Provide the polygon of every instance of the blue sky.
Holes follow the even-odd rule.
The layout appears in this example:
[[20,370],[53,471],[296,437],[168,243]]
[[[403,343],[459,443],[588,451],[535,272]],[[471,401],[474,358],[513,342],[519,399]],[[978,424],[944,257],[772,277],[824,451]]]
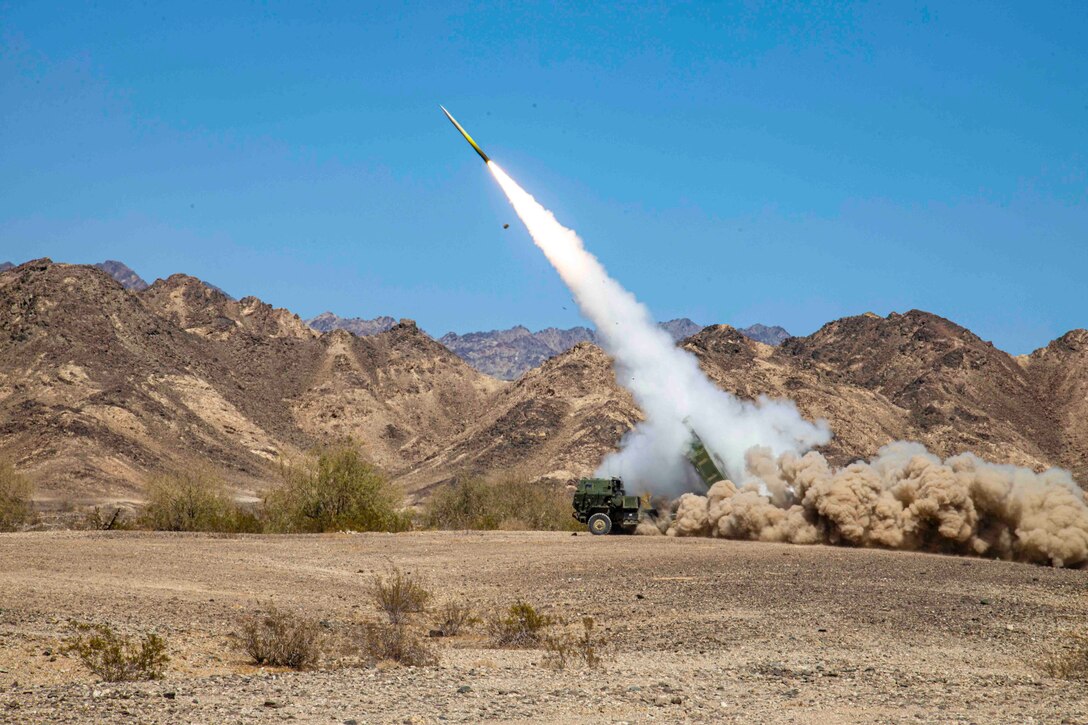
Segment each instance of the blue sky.
[[500,165],[579,234],[616,277],[663,319],[687,315],[701,323],[780,324],[801,335],[838,316],[921,308],[949,317],[1012,353],[1024,353],[1088,321],[1088,12],[1085,3],[639,4],[574,4],[565,9],[526,3],[108,3],[0,3],[0,260],[124,261],[149,280],[184,270],[240,296],[252,294],[308,317],[328,309],[342,315],[414,317],[428,332],[582,324],[568,294],[521,227],[485,169],[437,109],[444,103]]

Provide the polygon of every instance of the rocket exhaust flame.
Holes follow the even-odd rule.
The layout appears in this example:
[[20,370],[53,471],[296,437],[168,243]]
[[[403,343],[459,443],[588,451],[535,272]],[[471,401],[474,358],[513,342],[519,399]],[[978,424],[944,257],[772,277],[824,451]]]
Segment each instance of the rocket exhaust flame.
[[1083,493],[1066,471],[1054,469],[1038,474],[1028,469],[988,463],[968,453],[942,461],[917,443],[897,441],[882,448],[874,459],[834,470],[813,447],[827,443],[832,435],[825,421],[808,422],[791,401],[762,398],[755,402],[743,401],[717,387],[703,374],[694,355],[677,347],[638,300],[611,277],[574,231],[567,228],[491,160],[454,119],[445,113],[485,162],[532,237],[568,287],[583,314],[595,324],[603,348],[613,359],[618,383],[629,390],[646,419],[624,437],[619,451],[604,458],[597,475],[622,475],[631,489],[673,495],[699,487],[686,456],[694,429],[708,450],[724,463],[727,480],[714,484],[706,495],[682,494],[656,525],[640,524],[640,532],[805,543],[825,543],[970,554],[1071,567],[1088,567],[1088,512]]

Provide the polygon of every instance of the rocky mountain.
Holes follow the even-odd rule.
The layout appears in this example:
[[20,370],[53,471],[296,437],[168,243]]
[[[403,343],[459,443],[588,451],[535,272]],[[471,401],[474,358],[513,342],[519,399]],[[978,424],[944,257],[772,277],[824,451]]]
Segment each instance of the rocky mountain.
[[[749,400],[763,395],[794,400],[807,419],[826,419],[836,435],[823,452],[839,466],[872,454],[892,440],[916,440],[943,457],[969,450],[992,460],[1037,468],[1059,465],[1071,469],[1080,482],[1088,482],[1088,331],[1073,331],[1026,359],[1015,359],[950,321],[925,312],[913,311],[883,318],[870,314],[834,321],[807,338],[792,338],[777,348],[759,342],[726,325],[709,326],[682,342],[683,347],[696,355],[707,374],[719,386]],[[609,359],[595,345],[583,343],[533,369],[500,394],[500,417],[481,420],[438,456],[417,468],[407,480],[456,466],[475,471],[523,469],[562,479],[567,471],[590,471],[641,416],[627,392],[616,384]]]
[[[580,326],[567,329],[547,328],[534,333],[521,325],[509,329],[467,333],[462,335],[450,332],[438,340],[457,354],[476,369],[500,379],[513,380],[552,357],[569,349],[582,342],[598,342],[595,330]],[[688,319],[682,318],[660,324],[677,341],[700,330],[700,326]]]
[[[276,462],[321,443],[351,438],[408,490],[420,496],[457,476],[489,474],[567,480],[589,473],[641,416],[628,394],[617,386],[609,358],[589,340],[577,342],[508,383],[481,373],[405,319],[374,335],[360,336],[341,330],[319,333],[291,313],[250,297],[235,301],[193,277],[175,275],[139,292],[128,291],[98,268],[35,260],[0,273],[0,453],[35,478],[42,496],[78,500],[138,498],[151,475],[201,464],[219,471],[243,492],[255,493],[276,477]],[[681,341],[718,385],[743,397],[790,397],[809,418],[827,418],[836,434],[824,452],[838,464],[869,455],[893,439],[919,440],[942,456],[969,449],[995,461],[1039,467],[1061,464],[1088,481],[1088,330],[1074,330],[1029,356],[1011,357],[951,321],[918,310],[884,317],[869,314],[832,321],[810,336],[785,340],[778,348],[761,343],[728,326],[709,326]],[[531,339],[548,352],[589,331],[513,329],[505,337]]]
[[610,359],[594,344],[583,342],[529,371],[515,382],[498,389],[489,402],[485,414],[475,420],[443,449],[422,462],[401,479],[408,489],[421,492],[448,479],[450,473],[457,471],[471,475],[497,474],[526,479],[547,478],[566,482],[588,474],[595,469],[604,453],[614,449],[620,439],[641,417],[629,394],[616,385]]
[[0,263],[0,272],[6,271],[13,268],[15,265],[9,261],[4,262]]
[[359,336],[375,335],[390,329],[398,323],[393,317],[381,316],[370,320],[361,318],[342,318],[331,312],[327,311],[305,321],[307,325],[320,332],[329,332],[335,330],[345,330]]
[[126,265],[121,262],[114,260],[107,260],[103,262],[94,264],[93,266],[104,271],[119,283],[126,289],[139,292],[145,289],[150,285]]
[[274,308],[252,296],[235,301],[221,290],[194,277],[177,273],[164,280],[158,280],[139,295],[155,312],[187,331],[204,337],[225,339],[241,332],[260,337],[311,339],[318,335],[295,314],[281,308]]
[[738,328],[739,332],[750,339],[773,346],[779,345],[791,336],[785,329],[780,326],[767,326],[758,323],[745,328]]
[[1049,410],[1032,412],[1043,412],[1047,421],[1052,427],[1048,436],[1054,459],[1060,461],[1073,472],[1076,479],[1083,484],[1088,481],[1088,458],[1084,455],[1088,447],[1088,330],[1081,329],[1070,332],[1024,358],[1017,360],[1027,370],[1034,384],[1039,399]]
[[[598,343],[595,330],[581,326],[567,329],[547,328],[534,333],[521,325],[509,329],[467,333],[462,335],[450,332],[438,340],[479,371],[500,379],[513,380],[547,360],[583,342]],[[776,345],[790,336],[783,328],[757,324],[739,331],[744,335],[768,344]],[[677,342],[699,332],[703,327],[685,317],[659,323]]]
[[687,318],[680,318],[660,323],[660,326],[668,332],[672,336],[675,341],[680,341],[700,331],[703,326],[698,324]]
[[472,369],[407,320],[378,336],[359,338],[340,331],[320,336],[291,314],[250,298],[235,302],[192,277],[176,275],[134,295],[96,268],[35,260],[0,274],[0,452],[33,476],[43,497],[82,499],[138,497],[150,476],[168,470],[204,464],[218,470],[242,490],[255,492],[275,476],[276,459],[294,456],[320,442],[352,437],[361,442],[371,458],[395,475],[430,455],[480,417],[485,404],[502,384]]
[[509,329],[467,333],[462,335],[451,332],[441,337],[439,341],[479,371],[503,380],[512,380],[557,354],[566,350],[581,342],[596,340],[594,331],[584,327],[566,329],[548,328],[534,333],[521,325]]

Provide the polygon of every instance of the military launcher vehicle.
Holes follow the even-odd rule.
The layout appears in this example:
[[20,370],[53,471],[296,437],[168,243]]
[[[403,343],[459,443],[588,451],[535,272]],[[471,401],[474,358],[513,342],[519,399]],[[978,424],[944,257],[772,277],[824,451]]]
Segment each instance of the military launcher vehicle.
[[[588,530],[595,535],[614,533],[631,533],[644,518],[654,516],[654,511],[650,504],[648,495],[642,497],[627,495],[621,478],[584,478],[578,481],[573,500],[574,518],[580,522],[587,524]],[[726,478],[721,472],[722,466],[704,445],[698,435],[692,429],[692,442],[686,456],[707,490],[715,483]]]

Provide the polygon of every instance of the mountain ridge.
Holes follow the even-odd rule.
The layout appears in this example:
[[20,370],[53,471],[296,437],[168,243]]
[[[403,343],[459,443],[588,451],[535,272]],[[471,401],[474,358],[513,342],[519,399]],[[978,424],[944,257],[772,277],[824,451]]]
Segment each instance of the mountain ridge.
[[[37,481],[41,496],[84,500],[139,499],[153,475],[195,465],[211,466],[240,491],[256,496],[276,475],[277,461],[347,437],[359,442],[367,456],[416,496],[463,475],[511,475],[567,481],[590,473],[642,416],[629,394],[617,385],[610,359],[597,345],[583,340],[508,382],[483,374],[406,319],[375,335],[360,337],[339,329],[319,334],[288,310],[274,308],[253,296],[234,301],[195,278],[176,274],[141,291],[128,291],[101,269],[40,259],[0,272],[0,452]],[[823,451],[837,465],[870,456],[892,439],[918,440],[942,457],[968,449],[992,460],[1037,468],[1059,465],[1070,469],[1082,484],[1088,479],[1088,330],[1073,330],[1027,356],[1013,358],[949,319],[916,310],[881,317],[870,313],[831,321],[812,334],[770,347],[724,324],[705,327],[681,341],[717,385],[744,398],[789,397],[807,418],[827,418],[836,435]],[[514,327],[515,338],[533,334]]]

